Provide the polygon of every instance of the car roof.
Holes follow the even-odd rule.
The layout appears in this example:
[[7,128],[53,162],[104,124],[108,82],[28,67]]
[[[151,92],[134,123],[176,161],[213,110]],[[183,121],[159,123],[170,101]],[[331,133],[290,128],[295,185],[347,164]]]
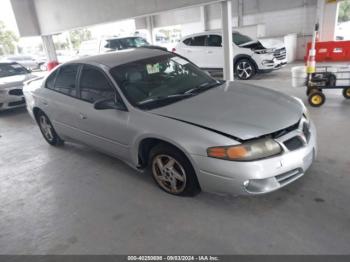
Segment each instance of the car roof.
[[[188,35],[187,35],[181,38],[183,39],[199,36],[203,35],[216,34],[220,34],[220,35],[222,34],[222,30],[219,29],[215,30],[210,30],[201,32]],[[234,30],[232,30],[232,33],[239,33],[238,31]]]
[[122,36],[118,37],[114,36],[115,37],[105,37],[102,39],[107,40],[114,40],[121,39],[136,38],[143,38],[140,36],[128,36],[120,37]]
[[120,65],[135,61],[149,58],[162,55],[169,54],[169,52],[158,49],[144,48],[140,47],[140,48],[131,49],[127,49],[119,51],[104,54],[85,57],[67,62],[65,64],[79,63],[94,64],[104,65],[110,68]]

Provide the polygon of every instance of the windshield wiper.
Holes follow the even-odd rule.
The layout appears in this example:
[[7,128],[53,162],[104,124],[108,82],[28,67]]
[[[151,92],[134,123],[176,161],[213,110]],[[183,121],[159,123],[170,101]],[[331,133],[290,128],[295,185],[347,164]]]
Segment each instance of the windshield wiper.
[[188,97],[194,95],[191,93],[184,93],[180,94],[176,94],[165,96],[152,97],[148,99],[138,102],[138,105],[143,105],[152,102],[160,101],[165,100],[177,99],[185,97]]
[[222,82],[218,81],[214,81],[216,82],[207,82],[203,83],[200,85],[191,89],[190,89],[183,93],[186,94],[193,94],[197,93],[197,91],[203,92],[204,91],[217,86],[222,84]]

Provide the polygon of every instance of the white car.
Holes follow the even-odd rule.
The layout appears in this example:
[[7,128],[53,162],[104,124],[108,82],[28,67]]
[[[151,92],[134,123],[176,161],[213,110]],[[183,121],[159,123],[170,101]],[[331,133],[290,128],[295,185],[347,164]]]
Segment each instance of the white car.
[[[287,63],[286,54],[286,49],[282,42],[278,43],[265,40],[254,40],[247,36],[235,31],[233,33],[233,37],[234,68],[236,76],[240,79],[245,80],[253,77],[256,73],[269,72],[280,68]],[[219,31],[208,31],[190,35],[183,37],[173,51],[187,58],[200,67],[209,71],[223,68],[224,62],[222,43],[222,33]]]
[[4,58],[1,62],[6,62],[10,63],[15,62],[30,70],[40,69],[38,68],[40,67],[37,61],[32,56],[28,55],[12,55]]
[[115,37],[99,39],[84,41],[81,44],[79,49],[79,53],[78,53],[80,57],[105,53],[113,51],[121,50],[139,47],[144,46],[149,46],[149,44],[144,38],[136,36],[129,37]]
[[35,78],[28,70],[21,65],[17,63],[13,62],[9,63],[5,62],[0,62],[0,111],[25,106],[25,99],[23,93],[23,88],[24,82],[29,80]]

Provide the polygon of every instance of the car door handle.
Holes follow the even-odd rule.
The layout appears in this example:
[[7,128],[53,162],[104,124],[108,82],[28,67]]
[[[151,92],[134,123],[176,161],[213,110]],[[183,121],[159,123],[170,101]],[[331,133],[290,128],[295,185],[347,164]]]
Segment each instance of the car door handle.
[[208,54],[212,54],[214,52],[209,50],[207,52]]
[[79,114],[80,118],[83,120],[87,119],[87,118],[84,114],[80,113]]

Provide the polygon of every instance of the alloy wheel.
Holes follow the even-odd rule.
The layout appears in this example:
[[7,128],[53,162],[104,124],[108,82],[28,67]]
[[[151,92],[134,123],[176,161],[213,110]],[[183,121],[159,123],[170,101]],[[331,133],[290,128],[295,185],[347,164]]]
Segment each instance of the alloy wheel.
[[253,68],[251,64],[249,62],[245,61],[242,61],[238,63],[237,68],[237,75],[238,75],[240,79],[248,79],[252,76],[253,72]]
[[174,158],[168,155],[158,155],[154,157],[152,164],[152,172],[155,179],[158,184],[166,191],[173,194],[179,194],[183,192],[186,186],[186,174],[184,169],[180,163]]
[[42,115],[41,115],[39,119],[39,124],[43,134],[47,140],[51,142],[52,141],[54,140],[53,129],[52,125],[51,124],[48,120],[46,116]]

